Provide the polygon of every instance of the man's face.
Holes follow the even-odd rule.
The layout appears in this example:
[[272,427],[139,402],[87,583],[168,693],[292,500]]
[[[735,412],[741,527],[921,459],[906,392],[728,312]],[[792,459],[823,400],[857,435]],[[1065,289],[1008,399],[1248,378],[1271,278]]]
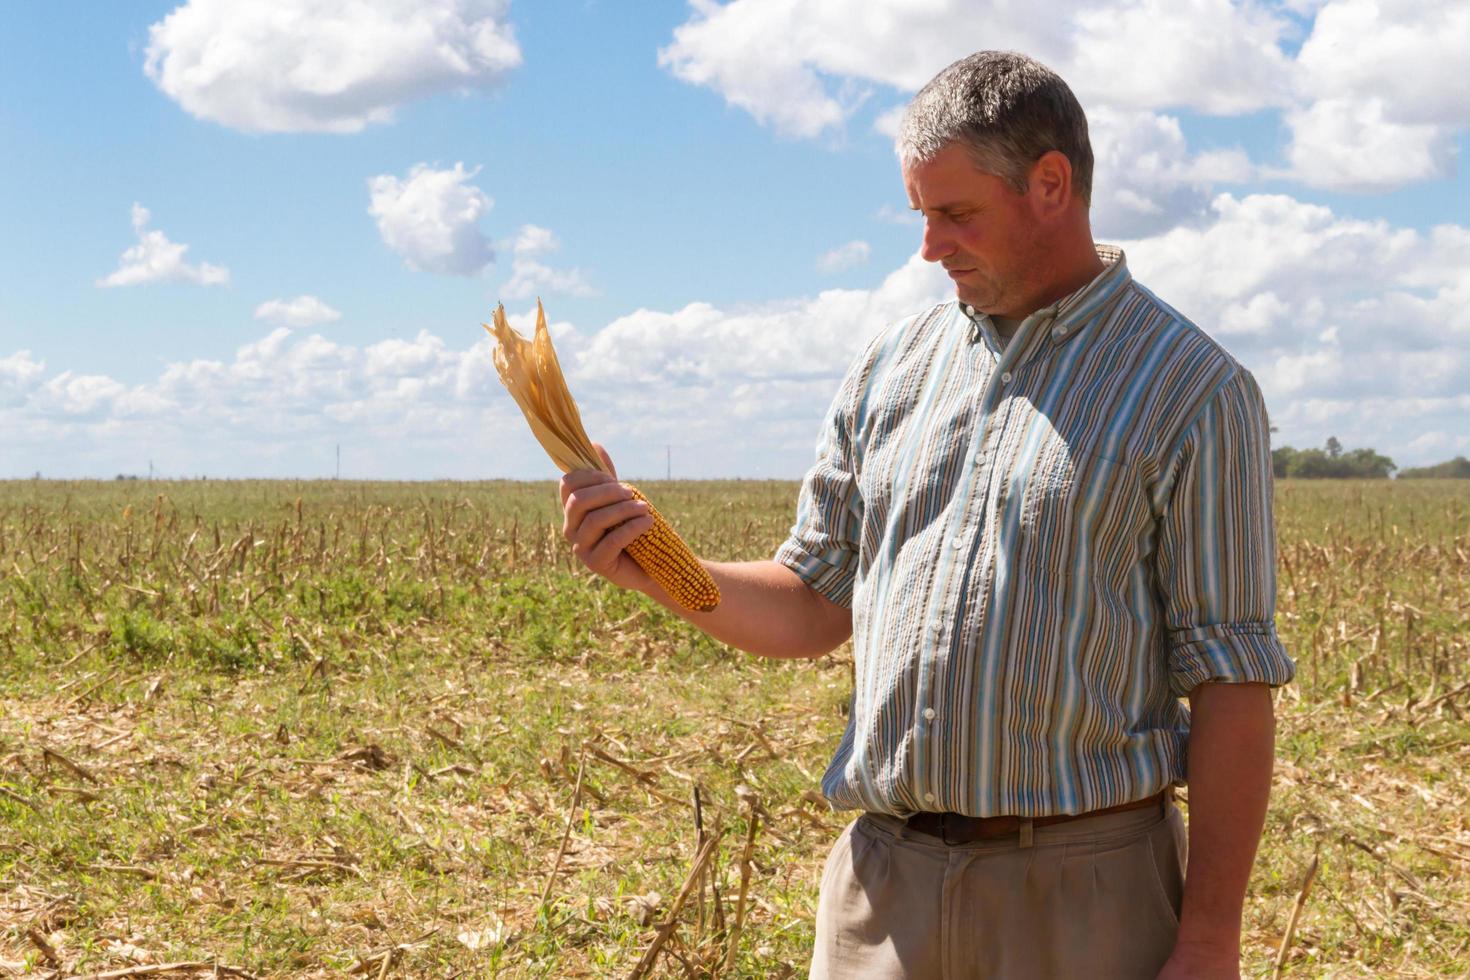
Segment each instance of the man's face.
[[929,161],[904,170],[904,181],[911,207],[924,217],[925,227],[921,253],[925,260],[942,263],[955,283],[958,299],[985,313],[1021,317],[1033,311],[1024,308],[1037,290],[1036,276],[1041,273],[1037,226],[1026,195],[1014,192],[1000,178],[977,171],[964,147],[952,143]]

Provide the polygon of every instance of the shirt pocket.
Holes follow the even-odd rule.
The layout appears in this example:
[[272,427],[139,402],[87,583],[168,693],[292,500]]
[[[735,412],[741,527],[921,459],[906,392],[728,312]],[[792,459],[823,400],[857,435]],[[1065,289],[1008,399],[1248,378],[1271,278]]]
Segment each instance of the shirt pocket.
[[1033,538],[1051,537],[1063,542],[1071,540],[1079,532],[1092,533],[1101,528],[1130,528],[1139,519],[1144,502],[1133,467],[1128,464],[1097,453],[1063,448],[1038,457],[1030,471],[1019,481],[1013,480],[1009,489],[1012,496],[1021,493],[1021,527],[1023,534]]

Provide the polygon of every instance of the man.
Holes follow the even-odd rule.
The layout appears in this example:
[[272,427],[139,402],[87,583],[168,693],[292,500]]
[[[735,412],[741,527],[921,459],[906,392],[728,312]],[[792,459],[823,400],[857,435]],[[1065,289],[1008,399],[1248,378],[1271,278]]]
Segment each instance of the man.
[[[854,638],[856,685],[847,729],[822,785],[835,808],[863,810],[834,846],[821,883],[813,978],[1238,978],[1241,909],[1269,794],[1274,724],[1269,687],[1290,681],[1295,668],[1274,634],[1274,551],[1267,416],[1254,378],[1211,339],[1132,280],[1120,250],[1093,244],[1088,214],[1093,163],[1084,114],[1064,81],[1021,55],[985,51],[949,66],[913,99],[900,130],[899,153],[910,204],[925,220],[922,255],[950,272],[958,298],[880,331],[851,366],[831,407],[790,536],[770,562],[706,563],[725,597],[711,614],[681,611],[621,551],[650,525],[644,509],[604,474],[576,470],[562,480],[566,533],[581,561],[619,585],[641,589],[724,643],[771,657],[809,657]],[[1184,832],[1171,787],[1190,784],[1187,877]]]

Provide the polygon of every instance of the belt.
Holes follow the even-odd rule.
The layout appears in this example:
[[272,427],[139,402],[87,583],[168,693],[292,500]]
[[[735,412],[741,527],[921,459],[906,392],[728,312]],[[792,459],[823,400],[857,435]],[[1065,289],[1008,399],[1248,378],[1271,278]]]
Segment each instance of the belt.
[[947,844],[961,844],[1001,838],[1022,833],[1025,823],[1033,827],[1042,827],[1110,814],[1152,807],[1162,807],[1173,796],[1171,788],[1140,800],[1078,814],[1065,814],[1026,818],[1014,816],[975,817],[951,812],[918,812],[905,819],[905,828],[943,840]]

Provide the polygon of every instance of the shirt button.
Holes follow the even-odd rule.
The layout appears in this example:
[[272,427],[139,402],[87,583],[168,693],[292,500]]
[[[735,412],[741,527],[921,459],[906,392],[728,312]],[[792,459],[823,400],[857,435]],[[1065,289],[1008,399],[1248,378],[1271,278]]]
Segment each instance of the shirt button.
[[936,711],[931,707],[925,709],[923,713],[926,720],[933,720],[936,716]]
[[1001,382],[1007,384],[1011,382],[1012,378],[1012,373],[1008,371],[1001,374]]
[[973,460],[977,464],[981,464],[984,462],[985,456],[983,452],[978,452],[974,454]]
[[942,622],[937,619],[930,621],[929,626],[930,630],[937,633],[942,629]]
[[1065,336],[1067,332],[1066,328],[1062,326],[1057,326],[1052,331],[1053,336],[1057,338],[1061,338]]
[[955,549],[959,549],[963,547],[965,543],[964,538],[959,536],[957,536],[952,539],[952,545]]
[[924,795],[924,800],[929,803],[933,803],[935,800],[935,795],[931,792],[926,792]]

